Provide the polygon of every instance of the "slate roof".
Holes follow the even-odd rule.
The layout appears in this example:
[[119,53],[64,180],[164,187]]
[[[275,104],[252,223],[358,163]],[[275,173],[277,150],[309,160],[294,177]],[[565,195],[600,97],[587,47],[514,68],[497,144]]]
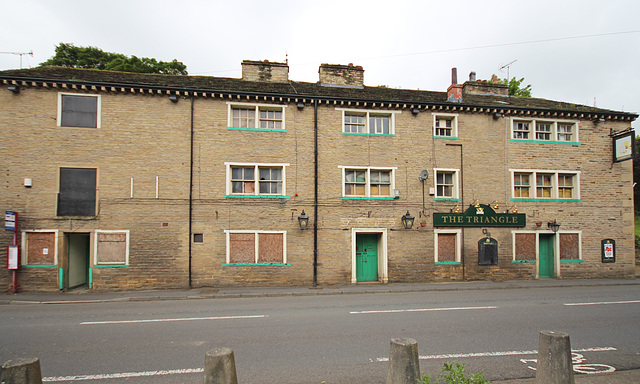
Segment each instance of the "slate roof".
[[25,69],[0,71],[0,82],[23,81],[27,83],[63,83],[90,86],[103,86],[171,91],[223,94],[235,94],[282,96],[290,98],[374,102],[395,103],[419,106],[472,107],[487,107],[503,110],[520,111],[524,110],[554,112],[581,112],[591,116],[600,114],[626,120],[635,120],[639,114],[602,109],[583,105],[536,98],[512,97],[488,95],[464,94],[462,104],[448,101],[446,92],[441,92],[364,86],[363,88],[330,86],[313,83],[291,81],[284,83],[248,81],[242,79],[205,76],[185,76],[133,73],[48,66]]

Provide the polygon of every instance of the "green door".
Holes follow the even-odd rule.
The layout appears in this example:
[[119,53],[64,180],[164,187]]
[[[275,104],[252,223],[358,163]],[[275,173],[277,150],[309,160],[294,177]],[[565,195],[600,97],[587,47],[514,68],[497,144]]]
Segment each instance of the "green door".
[[377,241],[377,234],[356,234],[356,277],[358,282],[371,281],[378,281],[378,264]]
[[539,278],[554,278],[554,235],[545,235],[541,234],[539,238]]

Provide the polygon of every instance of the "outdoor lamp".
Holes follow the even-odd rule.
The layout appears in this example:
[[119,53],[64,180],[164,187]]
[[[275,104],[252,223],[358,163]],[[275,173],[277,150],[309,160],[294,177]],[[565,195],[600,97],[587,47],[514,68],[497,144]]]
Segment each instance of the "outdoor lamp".
[[17,85],[11,85],[7,87],[8,90],[16,94],[20,92],[20,87]]
[[560,223],[559,225],[555,219],[554,220],[553,222],[548,222],[547,227],[553,231],[555,233],[557,233],[559,229],[560,225]]
[[309,217],[306,215],[304,209],[301,214],[298,217],[299,225],[301,230],[305,230],[307,228],[309,221]]
[[407,211],[407,213],[401,217],[401,220],[404,228],[407,229],[411,229],[414,223],[415,218],[410,215],[409,211]]

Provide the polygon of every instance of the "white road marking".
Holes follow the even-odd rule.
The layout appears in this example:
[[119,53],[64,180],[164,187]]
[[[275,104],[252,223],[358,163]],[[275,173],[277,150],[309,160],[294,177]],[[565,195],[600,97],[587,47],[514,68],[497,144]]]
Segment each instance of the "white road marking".
[[[479,357],[513,356],[518,355],[528,355],[537,354],[538,350],[526,350],[524,351],[510,351],[488,352],[457,354],[426,355],[419,356],[419,359],[423,360],[444,359]],[[591,347],[593,348],[572,349],[572,352],[593,352],[612,351],[616,351],[618,348],[610,347]],[[387,356],[382,358],[377,358],[376,361],[381,362],[386,362],[390,360]]]
[[576,306],[597,305],[618,304],[623,304],[640,303],[640,300],[632,300],[628,301],[621,301],[601,302],[595,302],[575,303],[566,303],[563,305],[568,306]]
[[190,321],[205,320],[216,320],[239,319],[243,319],[264,318],[269,317],[266,315],[254,315],[250,316],[230,316],[208,317],[181,318],[165,319],[156,319],[134,320],[108,321],[84,322],[80,323],[80,325],[92,325],[115,324],[122,324],[141,323],[164,322]]
[[482,307],[460,307],[438,308],[412,309],[387,310],[358,311],[353,311],[349,314],[364,314],[387,313],[392,313],[415,312],[442,311],[467,310],[492,309],[499,308],[496,306],[486,306]]
[[106,374],[84,375],[49,377],[42,378],[42,382],[56,382],[75,381],[98,380],[128,378],[141,377],[158,376],[180,374],[203,373],[205,369],[199,368],[193,369],[162,370],[157,371],[133,372]]

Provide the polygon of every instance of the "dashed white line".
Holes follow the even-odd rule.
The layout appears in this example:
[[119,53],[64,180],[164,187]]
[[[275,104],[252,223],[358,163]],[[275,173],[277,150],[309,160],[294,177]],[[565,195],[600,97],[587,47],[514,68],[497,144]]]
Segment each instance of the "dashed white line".
[[[456,354],[425,355],[418,356],[422,360],[443,359],[463,358],[476,357],[490,357],[503,356],[526,355],[538,354],[538,350],[526,350],[522,351],[509,351],[487,352]],[[572,352],[591,352],[614,351],[618,348],[611,347],[590,347],[592,348],[572,349]],[[387,356],[382,358],[377,358],[376,361],[381,362],[386,362],[390,359]]]
[[158,376],[180,374],[203,373],[205,369],[199,368],[193,369],[162,370],[157,371],[133,372],[106,374],[81,375],[50,377],[41,378],[43,382],[62,382],[75,381],[98,380],[115,379],[141,377]]
[[107,321],[85,322],[80,323],[80,325],[93,325],[116,324],[123,324],[142,323],[165,322],[189,321],[208,320],[216,320],[239,319],[245,319],[264,318],[269,317],[266,315],[253,315],[249,316],[229,316],[207,317],[180,318],[164,319],[154,319],[132,320]]
[[640,300],[632,300],[628,301],[620,301],[600,302],[594,302],[574,303],[566,303],[563,305],[568,306],[578,306],[597,305],[618,304],[625,304],[640,303]]
[[496,306],[485,306],[481,307],[459,307],[437,308],[410,309],[385,310],[358,311],[353,311],[349,314],[364,314],[387,313],[393,313],[416,312],[443,311],[469,310],[494,309],[499,308]]

